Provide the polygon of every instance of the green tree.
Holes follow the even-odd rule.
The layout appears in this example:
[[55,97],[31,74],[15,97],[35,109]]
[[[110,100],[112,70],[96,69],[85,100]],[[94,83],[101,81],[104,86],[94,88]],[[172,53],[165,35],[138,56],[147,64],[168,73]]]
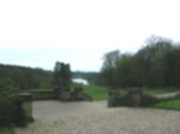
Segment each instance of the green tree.
[[65,64],[61,62],[56,62],[54,70],[54,73],[53,86],[55,90],[55,92],[61,93],[60,92],[65,90],[66,91],[70,91],[71,87],[72,79],[71,71],[70,70],[70,66],[69,64]]
[[157,86],[161,87],[166,85],[165,76],[167,68],[166,63],[165,54],[166,56],[168,52],[172,50],[173,46],[171,41],[165,38],[157,37],[151,37],[148,41],[146,46],[138,51],[136,55],[137,60],[141,70],[144,75],[140,78],[145,80],[143,80],[143,84],[144,86],[157,87]]
[[172,87],[180,87],[180,59],[179,61],[180,57],[180,48],[178,47],[175,48],[168,53],[165,57],[166,61],[166,68],[167,66],[166,73],[166,80],[167,86]]
[[111,88],[112,88],[116,87],[117,83],[116,82],[116,77],[115,75],[116,71],[115,73],[116,69],[118,60],[119,60],[120,54],[118,50],[116,50],[111,52],[110,52],[104,55],[104,61],[101,73],[101,76],[103,83]]
[[112,88],[131,87],[153,87],[151,88],[160,87],[171,87],[175,86],[176,87],[180,86],[180,59],[180,47],[178,47],[178,45],[174,43],[170,40],[165,38],[153,36],[147,40],[147,45],[140,49],[137,53],[133,54],[129,54],[125,53],[120,55],[118,51],[114,51],[106,54],[104,59],[104,63],[101,72],[101,76],[103,79],[105,84]]

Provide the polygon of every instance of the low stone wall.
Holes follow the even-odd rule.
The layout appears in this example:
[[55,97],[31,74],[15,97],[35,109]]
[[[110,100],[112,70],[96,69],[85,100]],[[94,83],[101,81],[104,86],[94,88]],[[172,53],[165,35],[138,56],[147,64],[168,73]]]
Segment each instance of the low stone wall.
[[136,88],[134,89],[130,89],[125,95],[121,95],[115,92],[114,92],[109,95],[108,104],[109,107],[124,106],[140,107],[144,107],[153,105],[162,101],[166,101],[175,99],[180,98],[180,94],[167,95],[163,96],[164,95],[159,96],[155,96],[143,93],[143,90],[141,89]]
[[33,91],[29,93],[33,94],[32,95],[32,100],[51,100],[56,98],[56,96],[54,92],[52,91]]
[[61,92],[57,97],[58,100],[65,101],[92,101],[92,97],[83,92],[71,92],[63,91],[65,92]]

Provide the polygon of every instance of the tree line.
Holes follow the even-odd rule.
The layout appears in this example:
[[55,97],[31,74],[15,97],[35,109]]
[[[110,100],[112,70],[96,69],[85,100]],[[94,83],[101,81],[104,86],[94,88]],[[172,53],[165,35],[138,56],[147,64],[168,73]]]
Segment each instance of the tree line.
[[103,66],[101,72],[101,82],[103,82],[103,84],[108,86],[112,88],[117,88],[140,87],[147,87],[151,88],[162,87],[160,88],[167,87],[180,87],[180,47],[178,43],[175,43],[169,39],[160,37],[152,37],[147,40],[146,45],[139,50],[135,53],[134,54],[128,53],[121,53],[117,50],[105,54]]
[[50,83],[52,75],[52,72],[44,70],[39,68],[35,68],[25,67],[13,65],[8,65],[0,64],[0,90],[6,90],[10,89],[19,90],[33,89],[38,88],[49,88],[51,87],[51,83]]
[[72,73],[72,78],[81,78],[86,80],[91,84],[100,84],[98,82],[99,72],[87,72],[77,71]]
[[[59,75],[58,73],[59,64],[61,63],[57,62],[56,61],[55,67],[53,71],[50,71],[39,68],[34,68],[21,66],[13,65],[0,64],[0,93],[4,92],[3,91],[7,92],[8,90],[13,92],[25,90],[34,89],[53,89],[55,85],[54,77],[58,77],[55,75]],[[68,72],[66,68],[65,66],[65,68],[61,73],[61,78],[59,79],[63,79],[65,77],[67,71],[72,78],[82,78],[86,79],[92,83],[96,78],[96,73],[92,72]]]

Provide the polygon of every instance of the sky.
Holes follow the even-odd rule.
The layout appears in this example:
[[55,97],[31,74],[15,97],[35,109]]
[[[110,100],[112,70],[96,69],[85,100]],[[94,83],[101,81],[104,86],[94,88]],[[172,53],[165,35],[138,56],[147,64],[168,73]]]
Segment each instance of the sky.
[[180,3],[178,0],[28,0],[2,0],[0,3],[0,63],[9,64],[13,64],[44,68],[52,71],[55,61],[61,61],[72,64],[71,65],[72,70],[93,71],[99,71],[102,65],[103,55],[112,50],[119,49],[121,53],[128,52],[134,53],[145,44],[146,39],[153,35],[169,38],[175,41],[180,41],[180,19],[179,15],[180,11],[179,7]]

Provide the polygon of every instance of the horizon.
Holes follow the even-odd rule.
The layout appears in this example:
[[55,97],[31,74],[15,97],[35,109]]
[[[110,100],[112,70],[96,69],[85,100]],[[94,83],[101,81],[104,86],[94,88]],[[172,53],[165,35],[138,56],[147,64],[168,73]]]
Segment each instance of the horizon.
[[[89,49],[81,48],[70,48],[72,49],[66,48],[39,48],[1,48],[0,51],[0,62],[1,64],[12,65],[22,66],[36,68],[40,68],[46,70],[53,71],[56,61],[64,62],[70,64],[71,66],[72,71],[95,72],[99,72],[102,66],[104,54],[108,52],[109,49],[92,49],[92,47],[90,52]],[[133,52],[135,50],[132,50],[132,54]],[[78,64],[82,63],[81,64],[81,65]],[[94,54],[91,53],[93,52]]]
[[[107,53],[115,50],[119,50],[120,54],[129,53],[129,54],[133,54],[135,53],[148,44],[140,45],[138,49],[133,48],[129,49],[128,47],[123,49],[104,48],[98,49],[100,48],[0,48],[0,64],[9,65],[21,66],[25,67],[38,68],[49,71],[53,71],[55,64],[57,61],[66,63],[70,64],[72,72],[100,72],[103,65],[103,56]],[[172,39],[160,36],[156,36],[171,40],[173,44],[178,45],[179,45],[179,42],[172,40]],[[155,36],[150,36],[153,37]]]

